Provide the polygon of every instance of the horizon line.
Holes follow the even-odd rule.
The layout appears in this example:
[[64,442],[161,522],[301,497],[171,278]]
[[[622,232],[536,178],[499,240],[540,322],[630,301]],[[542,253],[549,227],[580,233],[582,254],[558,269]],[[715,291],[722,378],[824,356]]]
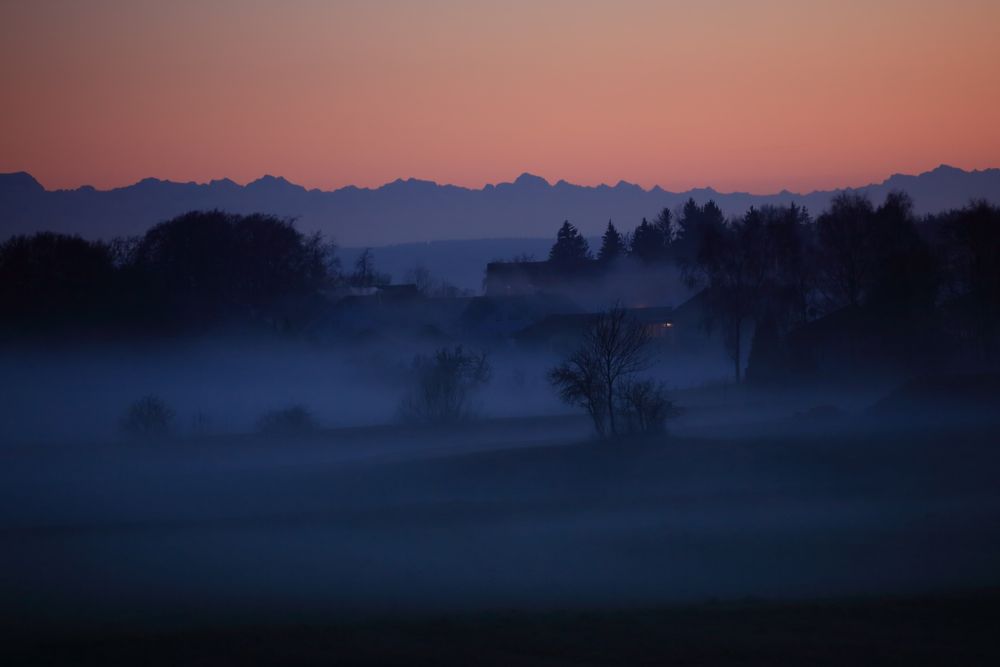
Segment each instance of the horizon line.
[[637,188],[645,193],[660,192],[671,194],[682,194],[699,191],[709,191],[721,195],[773,196],[790,195],[805,196],[813,194],[863,189],[869,187],[880,186],[895,177],[918,177],[940,171],[956,171],[969,174],[997,171],[1000,167],[987,167],[980,169],[966,169],[945,163],[940,163],[934,167],[914,174],[899,172],[892,173],[879,182],[871,182],[860,185],[847,185],[801,192],[795,192],[784,188],[778,191],[764,192],[752,192],[744,190],[720,191],[709,185],[694,187],[683,190],[670,190],[657,183],[649,188],[621,179],[614,185],[604,182],[593,185],[574,183],[561,179],[554,182],[545,177],[525,171],[512,180],[485,184],[478,188],[411,176],[406,178],[400,177],[376,186],[361,186],[350,184],[330,189],[308,188],[289,180],[283,176],[266,173],[252,180],[241,183],[228,177],[214,178],[207,181],[181,181],[148,176],[127,184],[101,189],[86,183],[73,188],[61,188],[49,189],[28,170],[0,173],[0,177],[27,175],[47,193],[68,192],[91,190],[98,192],[111,192],[137,186],[146,182],[205,187],[220,183],[229,183],[243,189],[257,183],[270,181],[283,182],[307,192],[334,193],[344,190],[358,190],[377,191],[398,183],[422,183],[474,192],[480,192],[502,186],[512,186],[523,180],[540,181],[547,187],[553,188],[562,185],[573,187],[593,189],[614,189],[620,187]]

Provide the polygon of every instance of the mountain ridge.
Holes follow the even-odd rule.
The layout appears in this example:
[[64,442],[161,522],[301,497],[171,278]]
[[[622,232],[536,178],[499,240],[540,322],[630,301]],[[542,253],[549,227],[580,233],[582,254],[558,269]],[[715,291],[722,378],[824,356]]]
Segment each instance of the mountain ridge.
[[91,239],[141,233],[153,224],[192,209],[218,208],[238,213],[261,212],[295,218],[303,231],[321,231],[346,245],[369,245],[493,237],[535,237],[551,235],[562,220],[571,219],[587,236],[599,233],[610,217],[626,230],[665,207],[673,209],[691,197],[700,203],[713,198],[727,214],[738,214],[753,205],[799,203],[814,212],[824,209],[834,195],[841,192],[863,192],[879,201],[890,189],[905,189],[914,199],[918,213],[928,213],[962,205],[977,197],[1000,203],[1000,169],[966,170],[944,164],[919,174],[892,174],[880,183],[800,193],[785,190],[775,193],[720,192],[709,186],[671,192],[656,184],[649,189],[620,179],[615,185],[577,185],[561,179],[554,183],[525,171],[512,181],[488,184],[479,189],[414,178],[400,178],[377,187],[346,186],[332,190],[308,189],[279,176],[268,174],[242,185],[226,177],[204,183],[172,181],[148,177],[129,185],[103,190],[86,185],[73,189],[48,190],[27,171],[0,174],[0,237],[45,230],[74,233]]

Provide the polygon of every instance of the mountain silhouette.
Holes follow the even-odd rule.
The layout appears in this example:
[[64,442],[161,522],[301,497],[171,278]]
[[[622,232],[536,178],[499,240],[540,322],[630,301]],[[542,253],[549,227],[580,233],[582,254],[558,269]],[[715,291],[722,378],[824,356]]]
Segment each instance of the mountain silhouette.
[[[399,179],[377,188],[346,187],[331,191],[307,189],[278,176],[267,175],[242,186],[228,179],[183,184],[149,177],[129,186],[100,191],[88,185],[70,190],[47,190],[27,172],[0,174],[0,237],[45,230],[77,234],[87,238],[104,238],[141,233],[154,224],[193,209],[222,209],[238,213],[261,212],[296,218],[302,231],[321,231],[345,246],[378,245],[452,239],[551,237],[561,221],[568,219],[587,236],[599,235],[610,218],[627,230],[644,217],[652,218],[664,207],[675,209],[690,197],[701,203],[713,198],[727,214],[739,214],[751,206],[797,202],[817,214],[839,190],[759,195],[738,192],[722,193],[708,187],[673,193],[656,186],[648,190],[621,180],[616,185],[580,186],[561,180],[555,183],[525,172],[512,181],[475,189],[410,178]],[[845,190],[865,192],[878,203],[892,189],[906,190],[913,198],[918,212],[927,213],[964,205],[975,197],[1000,202],[1000,169],[969,171],[945,165],[918,175],[894,175],[880,183]]]

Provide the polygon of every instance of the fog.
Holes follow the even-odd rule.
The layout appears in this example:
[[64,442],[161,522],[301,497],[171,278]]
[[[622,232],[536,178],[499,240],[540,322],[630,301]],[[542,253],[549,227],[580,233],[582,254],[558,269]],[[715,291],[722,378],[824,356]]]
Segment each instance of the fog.
[[[624,236],[609,224],[595,259],[580,232],[564,222],[545,261],[489,262],[477,297],[444,286],[463,261],[393,284],[369,253],[339,268],[330,245],[276,218],[196,211],[156,226],[140,239],[105,245],[47,233],[0,244],[0,312],[0,613],[9,634],[48,637],[261,627],[503,611],[584,613],[751,600],[806,604],[828,598],[965,594],[1000,586],[1000,421],[995,264],[987,253],[1000,211],[982,202],[917,224],[904,194],[877,206],[864,198],[841,197],[813,223],[800,207],[755,210],[728,222],[717,205],[691,202]],[[838,279],[854,262],[836,251],[842,236],[864,249],[867,281]],[[857,231],[870,223],[880,232],[871,239]]]
[[[423,341],[346,345],[232,336],[108,346],[16,347],[3,354],[3,462],[0,473],[0,606],[12,627],[171,627],[213,623],[322,619],[343,615],[510,609],[624,608],[713,599],[800,599],[820,596],[961,590],[998,584],[1000,495],[995,483],[1000,467],[995,423],[952,420],[914,426],[920,403],[886,414],[870,409],[889,389],[752,390],[723,383],[724,355],[683,367],[664,352],[650,373],[667,381],[681,412],[664,436],[598,441],[582,412],[560,403],[544,376],[559,355],[503,343],[488,348],[493,376],[473,401],[474,416],[447,428],[402,423],[397,412],[414,355],[434,348]],[[131,401],[152,392],[176,411],[176,431],[170,438],[138,442],[122,437],[118,420]],[[293,405],[303,405],[318,423],[311,432],[275,436],[256,432],[261,414]]]

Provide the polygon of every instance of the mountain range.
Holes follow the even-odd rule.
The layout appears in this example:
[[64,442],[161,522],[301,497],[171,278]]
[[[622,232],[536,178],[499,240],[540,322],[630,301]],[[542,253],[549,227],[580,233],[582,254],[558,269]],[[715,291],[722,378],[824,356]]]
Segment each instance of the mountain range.
[[[452,239],[551,237],[564,219],[570,220],[587,236],[599,235],[610,218],[624,231],[632,229],[643,217],[653,217],[664,207],[675,209],[690,197],[700,203],[713,198],[727,214],[740,214],[750,206],[795,202],[815,213],[825,208],[838,190],[760,195],[739,192],[723,193],[707,187],[672,193],[657,186],[650,189],[622,181],[615,185],[579,186],[561,180],[554,184],[526,172],[513,181],[475,189],[415,179],[400,179],[376,188],[346,187],[330,191],[304,188],[281,177],[266,176],[242,186],[226,178],[201,184],[192,182],[183,183],[147,178],[129,186],[106,190],[85,186],[69,190],[47,190],[28,172],[0,174],[0,238],[46,230],[99,238],[139,234],[154,224],[190,210],[217,208],[239,213],[260,212],[295,218],[302,231],[321,231],[341,245],[370,246]],[[845,190],[865,192],[877,203],[891,190],[905,190],[913,197],[918,213],[929,213],[963,205],[978,197],[1000,203],[1000,169],[966,170],[944,165],[918,175],[894,175],[879,183]]]

